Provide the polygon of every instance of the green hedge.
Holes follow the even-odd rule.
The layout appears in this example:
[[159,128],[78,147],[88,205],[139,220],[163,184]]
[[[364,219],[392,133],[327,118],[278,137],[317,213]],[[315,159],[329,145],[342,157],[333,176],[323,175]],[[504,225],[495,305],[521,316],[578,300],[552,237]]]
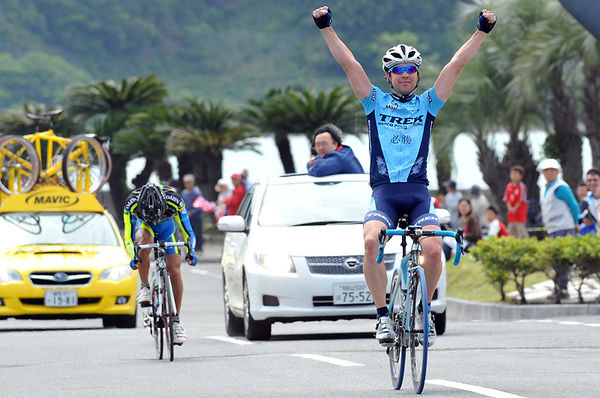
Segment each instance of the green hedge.
[[560,303],[560,290],[557,284],[557,275],[564,270],[571,270],[571,278],[576,277],[579,282],[577,287],[579,302],[584,303],[581,291],[585,279],[600,276],[600,235],[585,235],[583,236],[571,236],[539,240],[535,239],[519,239],[511,237],[493,238],[478,242],[477,246],[471,248],[471,252],[474,256],[483,266],[486,278],[497,288],[503,300],[505,300],[504,287],[509,280],[515,281],[520,297],[521,303],[527,303],[524,290],[525,280],[529,275],[540,271],[546,273],[554,282],[554,295],[556,303]]

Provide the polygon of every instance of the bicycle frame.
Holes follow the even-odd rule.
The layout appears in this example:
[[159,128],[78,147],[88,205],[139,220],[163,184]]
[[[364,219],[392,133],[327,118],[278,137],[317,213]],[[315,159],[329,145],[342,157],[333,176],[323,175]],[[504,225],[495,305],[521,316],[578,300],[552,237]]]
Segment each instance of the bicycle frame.
[[155,262],[156,268],[154,272],[153,271],[152,281],[157,284],[158,292],[158,296],[155,310],[157,315],[160,317],[164,316],[163,311],[163,305],[164,289],[168,289],[168,293],[167,297],[169,297],[171,302],[171,308],[175,309],[173,316],[178,316],[169,271],[168,273],[164,251],[164,249],[154,249],[161,251]]

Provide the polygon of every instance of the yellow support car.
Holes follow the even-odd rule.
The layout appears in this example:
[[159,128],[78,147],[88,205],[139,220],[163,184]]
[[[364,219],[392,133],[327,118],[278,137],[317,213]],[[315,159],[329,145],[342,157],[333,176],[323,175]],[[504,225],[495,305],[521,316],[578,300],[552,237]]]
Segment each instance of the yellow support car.
[[11,317],[20,318],[102,318],[104,327],[132,328],[136,326],[137,272],[130,269],[129,262],[119,230],[113,218],[92,194],[72,192],[56,185],[41,185],[26,193],[3,196],[0,200],[0,319]]

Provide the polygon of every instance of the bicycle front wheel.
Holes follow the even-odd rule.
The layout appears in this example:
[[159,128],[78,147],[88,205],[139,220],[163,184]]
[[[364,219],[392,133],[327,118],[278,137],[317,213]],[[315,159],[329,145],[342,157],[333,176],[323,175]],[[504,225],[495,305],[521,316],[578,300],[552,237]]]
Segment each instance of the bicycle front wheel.
[[395,273],[392,280],[392,297],[390,297],[391,309],[390,316],[394,324],[394,330],[397,337],[393,345],[387,348],[392,382],[394,389],[399,390],[402,384],[405,369],[406,347],[403,343],[404,337],[402,322],[403,320],[403,315],[404,295],[401,290],[400,286],[396,287],[400,282],[398,273]]
[[158,359],[162,359],[163,357],[164,340],[163,335],[163,329],[162,319],[159,314],[158,310],[161,304],[160,302],[159,289],[157,285],[153,281],[152,288],[152,321],[151,330],[153,338],[154,338],[155,352]]
[[62,175],[66,184],[72,191],[79,192],[94,193],[98,191],[107,180],[109,171],[106,158],[106,151],[100,142],[97,138],[85,135],[80,135],[73,138],[67,146],[62,162]]
[[413,299],[411,306],[411,310],[409,340],[413,386],[416,393],[420,394],[423,390],[425,383],[428,353],[428,339],[429,323],[428,298],[426,281],[424,271],[421,267],[417,267],[412,275],[411,292]]
[[173,362],[174,356],[174,321],[176,310],[173,306],[172,301],[172,291],[170,283],[170,279],[166,270],[163,275],[164,286],[163,301],[163,317],[165,337],[166,347],[169,353],[169,360]]
[[24,193],[30,191],[37,182],[39,177],[40,169],[40,161],[34,146],[22,136],[5,136],[0,138],[0,189],[7,194]]

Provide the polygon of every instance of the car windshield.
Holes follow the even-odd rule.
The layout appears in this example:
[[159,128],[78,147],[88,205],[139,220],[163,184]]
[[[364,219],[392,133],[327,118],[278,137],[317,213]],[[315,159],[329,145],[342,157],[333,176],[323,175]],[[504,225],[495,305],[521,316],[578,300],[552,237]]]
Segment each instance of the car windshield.
[[78,212],[60,212],[58,213],[11,213],[0,215],[0,231],[2,231],[2,239],[0,239],[0,248],[7,248],[28,245],[49,245],[53,244],[64,245],[104,245],[119,246],[119,241],[107,217],[100,213]]
[[262,226],[285,226],[322,225],[336,223],[362,223],[366,211],[370,203],[371,189],[367,181],[328,181],[326,182],[310,182],[267,186],[263,201],[260,210],[258,222]]

